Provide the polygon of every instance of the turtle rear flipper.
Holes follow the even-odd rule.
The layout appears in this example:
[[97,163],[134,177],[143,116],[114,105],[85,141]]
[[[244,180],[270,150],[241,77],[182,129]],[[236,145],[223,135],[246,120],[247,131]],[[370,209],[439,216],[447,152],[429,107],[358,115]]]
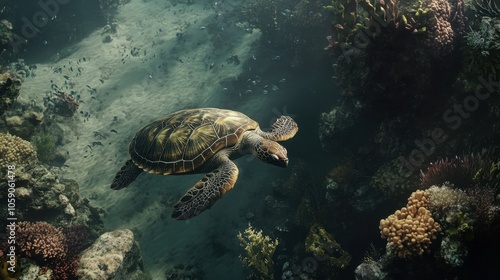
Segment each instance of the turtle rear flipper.
[[133,160],[128,160],[117,173],[115,176],[111,185],[111,189],[118,190],[126,187],[131,183],[136,180],[136,179],[143,171],[143,170],[136,166],[132,161]]
[[262,132],[259,128],[256,132],[263,137],[269,140],[278,141],[285,141],[292,138],[296,134],[298,130],[298,126],[296,122],[289,116],[281,116],[274,122],[268,132]]
[[190,189],[187,192],[174,206],[172,218],[179,220],[184,220],[189,219],[199,214],[210,207],[229,190],[233,188],[238,176],[238,168],[233,162],[226,157],[224,157],[220,166],[211,172],[207,174]]

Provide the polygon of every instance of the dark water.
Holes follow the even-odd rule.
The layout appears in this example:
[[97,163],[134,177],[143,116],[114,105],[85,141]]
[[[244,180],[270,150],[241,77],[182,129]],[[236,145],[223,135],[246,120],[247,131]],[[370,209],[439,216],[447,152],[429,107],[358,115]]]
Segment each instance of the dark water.
[[[78,218],[61,215],[62,207],[37,206],[46,192],[61,200],[53,191],[36,192],[29,200],[19,195],[18,207],[23,219],[32,223],[43,221],[63,229],[75,224],[83,224],[86,242],[78,246],[65,240],[67,254],[47,260],[25,249],[21,239],[15,255],[39,266],[56,270],[56,280],[83,277],[75,265],[79,254],[105,232],[129,227],[143,252],[134,256],[137,264],[115,279],[195,279],[388,279],[494,279],[499,258],[500,126],[500,4],[495,0],[358,1],[350,0],[156,1],[83,0],[0,1],[2,28],[1,72],[21,76],[20,95],[15,103],[4,101],[12,89],[2,77],[2,111],[0,132],[18,136],[36,145],[39,161],[19,159],[19,166],[42,166],[63,180],[64,173],[77,174],[79,189],[68,194],[70,202],[88,200],[90,210],[81,212],[77,206]],[[108,184],[128,156],[125,151],[137,128],[157,116],[192,107],[219,107],[242,112],[260,123],[261,129],[268,129],[280,115],[289,115],[298,123],[299,133],[282,144],[287,149],[290,163],[287,169],[268,166],[248,156],[235,161],[241,171],[235,188],[209,210],[185,223],[171,219],[172,207],[185,190],[164,187],[164,185],[194,184],[200,177],[139,175],[139,179],[117,196],[110,195]],[[151,107],[137,113],[141,105],[133,102],[128,118],[103,121],[113,102],[128,101],[117,93],[128,91],[140,68],[145,99],[157,99],[158,107],[170,109],[157,112]],[[125,79],[108,88],[107,97],[98,95],[114,75],[102,76],[105,68],[91,56],[77,60],[92,41],[97,54],[120,50],[115,60],[124,62],[109,73],[124,72]],[[77,142],[76,149],[85,151],[80,162],[96,168],[81,167],[90,174],[82,175],[68,149],[76,146],[63,128],[71,129],[76,135],[94,132],[93,142]],[[194,79],[207,79],[206,84],[193,83],[160,85],[156,78],[171,81],[181,66],[206,64],[188,74]],[[253,228],[271,239],[249,242],[256,248],[248,255],[236,235],[244,232],[250,222]],[[445,188],[426,192],[415,209],[408,199],[416,190],[428,190],[432,185]],[[385,234],[380,219],[389,219],[398,208],[408,216],[395,218]],[[78,80],[77,70],[84,65],[97,73],[86,80]],[[230,66],[237,70],[234,75],[205,78],[207,71],[221,73]],[[96,130],[107,127],[105,136],[84,127],[97,118]],[[200,100],[186,95],[190,86],[199,85]],[[170,92],[172,87],[180,92],[160,100],[155,90]],[[43,115],[43,122],[26,116],[32,110]],[[128,60],[139,57],[145,66],[129,66]],[[43,177],[31,168],[21,171],[35,178]],[[28,180],[22,191],[42,184]],[[40,138],[46,131],[56,131],[54,138]],[[258,33],[257,37],[242,48],[239,44]],[[279,241],[273,250],[265,249],[274,239]],[[58,78],[67,87],[54,89]],[[41,146],[51,151],[43,160]],[[74,96],[69,99],[57,99],[64,93]],[[57,94],[56,100],[41,96]],[[10,251],[3,242],[3,255]],[[2,190],[2,202],[9,196]],[[120,131],[111,131],[115,122]],[[160,13],[140,15],[152,10]],[[68,267],[54,264],[56,259]],[[6,148],[1,156],[8,159]]]

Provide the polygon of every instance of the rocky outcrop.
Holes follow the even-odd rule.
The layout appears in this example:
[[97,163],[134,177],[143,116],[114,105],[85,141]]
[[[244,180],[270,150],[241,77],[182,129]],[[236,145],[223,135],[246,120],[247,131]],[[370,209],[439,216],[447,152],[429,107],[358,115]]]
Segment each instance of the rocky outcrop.
[[140,249],[138,244],[134,239],[133,233],[127,229],[103,233],[92,246],[83,252],[81,256],[77,274],[79,279],[97,279],[101,280],[108,279],[127,279],[132,280],[136,279],[145,280],[152,278],[144,269],[143,261]]

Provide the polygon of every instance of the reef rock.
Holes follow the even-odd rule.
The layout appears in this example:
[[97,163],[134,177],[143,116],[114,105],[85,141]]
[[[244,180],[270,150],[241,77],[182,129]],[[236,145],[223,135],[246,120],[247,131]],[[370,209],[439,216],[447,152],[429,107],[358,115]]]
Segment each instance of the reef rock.
[[138,244],[134,239],[132,231],[126,229],[122,230],[116,230],[112,232],[107,232],[103,234],[95,241],[93,245],[82,253],[77,274],[79,279],[97,279],[101,280],[108,279],[128,279],[132,280],[137,279],[143,280],[152,279],[150,275],[144,269],[142,255]]
[[379,280],[386,279],[386,273],[382,270],[383,268],[381,264],[377,262],[364,262],[358,266],[355,270],[355,279],[358,280]]

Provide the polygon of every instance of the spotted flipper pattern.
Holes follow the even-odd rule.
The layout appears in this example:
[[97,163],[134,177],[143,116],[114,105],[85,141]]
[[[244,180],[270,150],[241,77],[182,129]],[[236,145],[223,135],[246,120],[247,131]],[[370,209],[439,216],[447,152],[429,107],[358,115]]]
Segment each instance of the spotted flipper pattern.
[[296,122],[289,116],[281,116],[273,123],[269,131],[265,132],[258,130],[256,132],[263,137],[269,140],[278,141],[285,141],[289,139],[293,138],[298,131],[298,126]]
[[238,176],[238,168],[233,162],[226,157],[225,156],[220,166],[211,172],[207,174],[190,189],[187,192],[174,206],[172,218],[179,220],[184,220],[189,219],[199,214],[209,208],[228,191],[233,188]]
[[143,171],[143,170],[136,166],[132,161],[133,160],[128,160],[117,173],[111,185],[111,189],[118,190],[126,187],[136,179]]

